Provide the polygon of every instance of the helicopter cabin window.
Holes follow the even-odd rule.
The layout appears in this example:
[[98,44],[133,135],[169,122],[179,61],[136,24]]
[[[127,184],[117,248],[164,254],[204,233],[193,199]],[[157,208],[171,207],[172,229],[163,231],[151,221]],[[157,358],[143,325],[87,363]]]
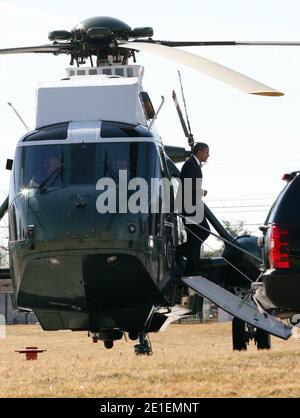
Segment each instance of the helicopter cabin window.
[[67,139],[68,135],[68,130],[69,122],[65,123],[61,123],[41,128],[26,136],[23,140],[23,142],[32,141],[36,141],[57,140],[62,140]]
[[137,125],[132,125],[124,123],[115,122],[111,122],[103,121],[101,129],[101,138],[107,138],[130,137],[152,137],[152,135],[147,128]]

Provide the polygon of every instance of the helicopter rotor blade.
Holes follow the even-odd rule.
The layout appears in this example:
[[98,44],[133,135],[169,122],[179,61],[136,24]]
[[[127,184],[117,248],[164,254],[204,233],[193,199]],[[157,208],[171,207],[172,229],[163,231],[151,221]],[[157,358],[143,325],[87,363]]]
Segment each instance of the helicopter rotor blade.
[[72,48],[71,44],[62,44],[54,45],[50,44],[48,45],[44,45],[28,47],[20,47],[4,49],[0,49],[0,54],[4,55],[7,54],[11,54],[30,53],[51,53],[66,52],[67,50],[71,50]]
[[177,62],[190,67],[207,75],[245,92],[250,94],[268,96],[281,96],[284,94],[276,90],[229,68],[215,62],[194,54],[174,48],[153,43],[137,42],[128,42],[124,43],[119,43],[119,47],[140,51],[157,55]]
[[[160,45],[172,47],[177,47],[200,46],[300,46],[300,42],[294,41],[238,41],[240,42],[234,41],[174,41],[158,40],[154,40],[151,38],[146,40],[142,40],[143,43],[157,44]],[[141,40],[134,40],[130,42],[141,42]]]
[[243,41],[239,42],[234,42],[235,45],[252,46],[300,46],[300,42],[294,41],[248,41]]
[[181,74],[179,70],[178,69],[179,80],[181,88],[182,99],[184,104],[186,119],[188,128],[190,135],[192,135],[190,123],[188,115],[187,107],[185,98],[183,86]]
[[173,89],[172,95],[179,118],[185,135],[188,139],[190,135],[186,124],[184,118],[178,101],[177,96],[174,90]]

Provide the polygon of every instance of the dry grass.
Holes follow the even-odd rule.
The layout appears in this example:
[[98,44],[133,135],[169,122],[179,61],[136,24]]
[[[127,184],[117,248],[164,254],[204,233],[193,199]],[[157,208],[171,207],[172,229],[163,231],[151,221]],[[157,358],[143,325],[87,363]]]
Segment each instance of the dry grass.
[[[271,351],[258,351],[252,342],[247,352],[232,352],[231,347],[230,323],[207,325],[173,325],[166,332],[153,335],[152,340],[154,355],[150,357],[136,357],[133,353],[134,342],[118,341],[112,350],[106,350],[101,343],[93,344],[85,333],[59,332],[44,332],[37,326],[7,326],[7,338],[0,341],[0,371],[1,397],[174,397],[300,397],[300,387],[299,340],[291,339],[286,342],[273,337],[272,341],[273,347]],[[26,361],[25,356],[14,352],[14,350],[35,345],[48,351],[39,355],[38,361]]]

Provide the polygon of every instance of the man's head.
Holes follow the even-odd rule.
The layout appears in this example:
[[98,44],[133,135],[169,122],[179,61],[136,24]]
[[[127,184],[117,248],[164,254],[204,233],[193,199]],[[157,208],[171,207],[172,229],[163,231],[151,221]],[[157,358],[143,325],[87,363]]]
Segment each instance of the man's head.
[[61,158],[57,155],[51,155],[48,159],[46,164],[46,168],[48,173],[51,173],[57,169],[61,164]]
[[205,143],[199,142],[201,143],[196,143],[193,150],[193,153],[200,162],[206,162],[209,156],[209,146]]

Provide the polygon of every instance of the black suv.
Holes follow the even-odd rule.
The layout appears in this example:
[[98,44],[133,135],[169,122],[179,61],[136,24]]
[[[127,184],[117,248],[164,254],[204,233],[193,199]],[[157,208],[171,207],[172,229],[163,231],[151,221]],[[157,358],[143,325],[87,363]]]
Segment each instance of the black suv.
[[272,311],[282,317],[291,317],[293,314],[300,313],[300,170],[286,175],[282,178],[288,182],[279,195],[271,208],[264,225],[260,228],[264,234],[259,241],[262,248],[263,258],[262,273],[258,282],[252,285],[254,292],[254,297],[258,303],[266,310]]

